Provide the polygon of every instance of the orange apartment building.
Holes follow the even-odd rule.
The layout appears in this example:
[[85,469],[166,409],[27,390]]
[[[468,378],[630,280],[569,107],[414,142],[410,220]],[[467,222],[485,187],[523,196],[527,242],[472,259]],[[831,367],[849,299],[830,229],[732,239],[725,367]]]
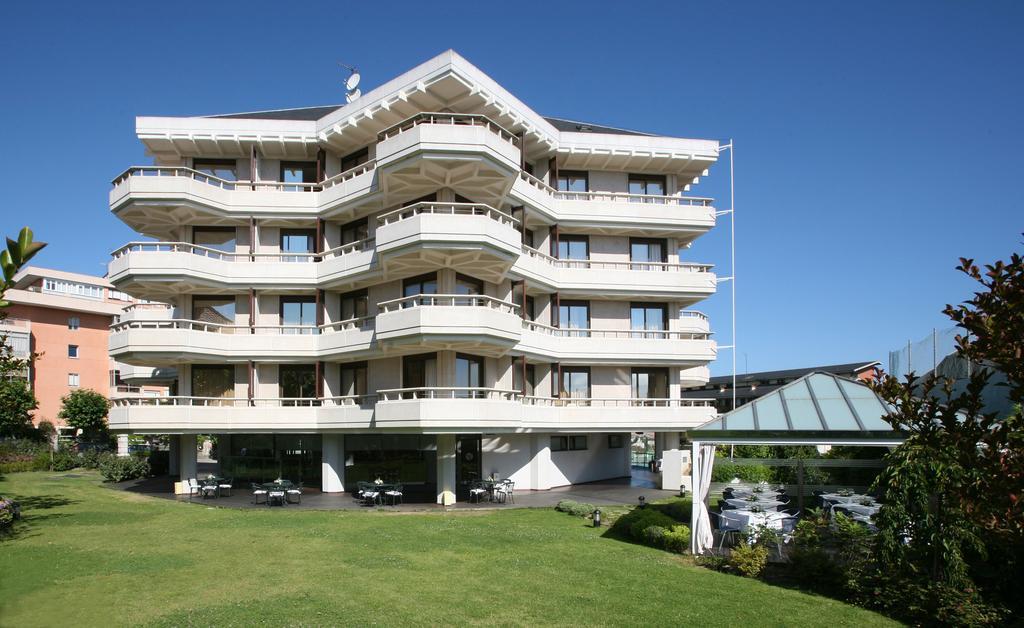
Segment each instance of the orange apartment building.
[[7,318],[2,325],[15,352],[24,355],[26,351],[37,354],[26,375],[39,403],[33,417],[34,424],[47,419],[60,429],[65,424],[58,417],[63,396],[76,389],[92,389],[112,398],[122,394],[166,395],[168,390],[164,382],[154,380],[154,370],[121,365],[111,360],[108,351],[109,326],[118,320],[125,307],[164,307],[159,304],[138,303],[126,294],[117,290],[105,278],[31,266],[16,274],[14,288],[7,291],[6,298],[12,305],[6,310]]

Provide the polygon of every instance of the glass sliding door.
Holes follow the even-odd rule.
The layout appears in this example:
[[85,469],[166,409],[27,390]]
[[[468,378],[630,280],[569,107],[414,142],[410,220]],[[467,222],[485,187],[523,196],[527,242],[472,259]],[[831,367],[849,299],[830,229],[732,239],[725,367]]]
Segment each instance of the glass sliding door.
[[562,330],[559,335],[574,337],[590,337],[590,305],[588,301],[579,301],[561,300],[558,307],[558,327]]
[[200,326],[198,330],[219,333],[234,333],[236,322],[236,301],[234,296],[207,296],[193,295],[192,300],[191,320],[203,323],[210,323],[208,327]]
[[[651,399],[663,400],[669,398],[668,383],[668,371],[664,368],[633,368],[631,374],[631,397],[638,400]],[[638,405],[648,405],[641,401]]]
[[[482,357],[463,354],[457,354],[455,369],[455,387],[459,389],[478,389],[484,387],[484,361]],[[479,390],[456,390],[455,394],[456,398],[478,398],[487,396],[484,392]]]
[[[561,372],[559,397],[563,399],[582,400],[588,400],[591,396],[590,367],[568,366],[562,367]],[[578,401],[574,403],[582,403]]]
[[281,296],[280,304],[279,322],[282,334],[314,334],[318,333],[315,297],[299,296]]
[[316,231],[309,229],[282,229],[280,233],[280,250],[282,254],[281,260],[285,262],[303,262],[310,261],[311,257],[310,254],[315,252]]
[[345,461],[345,484],[354,486],[359,482],[371,482],[379,479],[385,482],[403,484],[406,501],[434,501],[436,497],[436,462],[437,458],[436,437],[432,435],[402,434],[351,434],[344,437]]
[[402,387],[408,389],[422,389],[420,390],[412,390],[404,394],[404,398],[422,398],[431,394],[431,390],[421,390],[436,388],[437,384],[437,361],[436,354],[431,353],[402,357]]
[[632,303],[630,311],[632,338],[648,338],[657,339],[664,338],[668,325],[667,305],[654,303]]
[[233,365],[218,365],[192,364],[191,369],[191,396],[199,399],[194,402],[198,405],[233,405],[235,383],[234,379],[235,369]]
[[661,264],[667,262],[667,244],[665,240],[661,239],[637,238],[630,238],[630,253],[631,267],[635,270],[660,270],[664,268]]
[[342,364],[340,368],[340,396],[355,397],[367,395],[367,376],[368,372],[367,367],[367,362],[358,362],[352,363]]
[[282,406],[311,405],[320,405],[316,398],[316,366],[311,364],[281,364],[279,368],[279,395],[282,399]]
[[319,434],[292,434],[284,435],[262,434],[235,434],[230,436],[230,445],[226,451],[219,452],[219,460],[222,474],[233,479],[236,487],[256,483],[271,482],[279,478],[293,482],[307,488],[321,489],[322,439]]

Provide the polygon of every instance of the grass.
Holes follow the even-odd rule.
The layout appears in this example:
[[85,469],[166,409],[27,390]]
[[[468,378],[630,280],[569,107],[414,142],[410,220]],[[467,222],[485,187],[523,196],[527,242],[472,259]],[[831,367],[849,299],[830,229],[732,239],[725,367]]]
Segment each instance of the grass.
[[94,472],[65,473],[13,473],[0,479],[0,493],[22,501],[25,519],[0,540],[0,625],[25,627],[39,625],[302,625],[349,624],[680,625],[693,622],[752,626],[815,625],[888,625],[881,616],[834,601],[696,567],[686,558],[609,537],[607,530],[588,527],[588,521],[551,510],[406,514],[348,511],[232,510],[158,499],[106,489]]

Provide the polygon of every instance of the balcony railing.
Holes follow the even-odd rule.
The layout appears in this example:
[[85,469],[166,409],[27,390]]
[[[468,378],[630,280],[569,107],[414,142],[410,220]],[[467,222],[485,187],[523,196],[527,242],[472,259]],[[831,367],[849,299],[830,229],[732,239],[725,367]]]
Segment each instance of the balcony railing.
[[323,183],[311,182],[284,182],[274,181],[230,180],[225,179],[186,167],[174,166],[132,166],[112,180],[112,184],[116,187],[130,178],[137,177],[173,177],[190,179],[229,191],[238,191],[242,190],[259,191],[307,192],[320,191],[323,187]]
[[523,404],[536,406],[571,407],[661,407],[714,407],[714,399],[645,398],[580,398],[564,397],[556,398],[550,397],[524,396]]
[[376,168],[376,160],[370,160],[345,171],[344,171],[326,179],[320,183],[321,187],[326,190],[343,182],[354,178],[360,175],[373,170]]
[[111,400],[113,407],[129,407],[142,406],[146,407],[163,406],[202,407],[303,407],[334,406],[356,406],[365,407],[377,399],[377,395],[358,395],[350,396],[316,397],[311,398],[301,397],[250,398],[242,397],[164,396],[160,397],[141,396],[116,398]]
[[381,314],[414,307],[480,307],[492,309],[516,315],[519,306],[515,304],[490,296],[481,295],[420,294],[378,303],[378,309]]
[[416,387],[408,388],[377,390],[381,402],[417,399],[486,399],[491,400],[514,401],[518,400],[520,396],[518,391],[492,388],[476,387]]
[[602,338],[606,339],[615,338],[652,340],[710,340],[711,333],[665,330],[602,329],[576,328],[561,328],[532,321],[523,320],[523,326],[526,330],[558,337]]
[[705,197],[692,197],[677,195],[651,195],[611,192],[589,191],[585,192],[575,191],[561,191],[554,188],[542,180],[524,171],[520,171],[520,178],[526,183],[552,197],[561,200],[621,202],[686,206],[709,207],[713,206],[714,199]]
[[424,214],[485,216],[502,224],[517,228],[519,220],[504,212],[493,208],[485,204],[469,203],[455,203],[421,202],[382,214],[377,219],[379,225],[387,225]]
[[424,112],[417,114],[386,129],[378,134],[378,141],[382,141],[423,124],[457,126],[482,126],[514,146],[519,147],[520,143],[517,135],[509,131],[484,115],[478,114],[461,114]]
[[556,268],[583,269],[616,270],[701,273],[709,273],[713,268],[713,264],[685,263],[637,262],[631,261],[625,262],[594,260],[559,259],[539,251],[526,245],[522,245],[523,254],[542,261]]
[[131,329],[150,329],[183,330],[223,334],[289,335],[317,335],[347,330],[366,329],[372,327],[373,317],[361,317],[320,325],[244,325],[216,323],[187,319],[140,320],[124,321],[112,324],[110,328],[113,333]]
[[694,318],[705,321],[709,320],[707,315],[699,311],[693,310],[680,310],[679,313],[680,318]]
[[374,238],[366,238],[361,240],[341,245],[319,253],[305,252],[232,252],[184,242],[150,242],[146,241],[130,242],[111,253],[112,258],[117,259],[131,253],[184,253],[229,262],[265,262],[310,263],[368,250],[373,248]]

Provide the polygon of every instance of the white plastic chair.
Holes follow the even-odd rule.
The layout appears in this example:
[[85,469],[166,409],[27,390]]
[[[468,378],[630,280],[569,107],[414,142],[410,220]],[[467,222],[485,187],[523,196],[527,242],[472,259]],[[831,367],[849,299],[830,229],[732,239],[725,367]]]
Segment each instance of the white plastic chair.
[[199,495],[201,492],[200,486],[195,478],[191,478],[187,480],[188,496],[191,500],[192,495]]
[[290,488],[285,491],[287,499],[295,498],[295,501],[290,503],[301,503],[301,497],[302,493],[299,488],[295,487],[296,488]]
[[222,483],[218,484],[218,489],[222,492],[226,490],[229,497],[232,489],[233,480],[228,479]]
[[721,534],[721,539],[719,549],[723,548],[727,537],[736,535],[742,532],[742,521],[727,516],[728,510],[724,510],[721,514],[713,512],[708,513],[718,519],[718,529]]
[[252,486],[253,504],[259,504],[259,498],[262,496],[265,502],[267,501],[268,491],[257,484],[253,483]]

